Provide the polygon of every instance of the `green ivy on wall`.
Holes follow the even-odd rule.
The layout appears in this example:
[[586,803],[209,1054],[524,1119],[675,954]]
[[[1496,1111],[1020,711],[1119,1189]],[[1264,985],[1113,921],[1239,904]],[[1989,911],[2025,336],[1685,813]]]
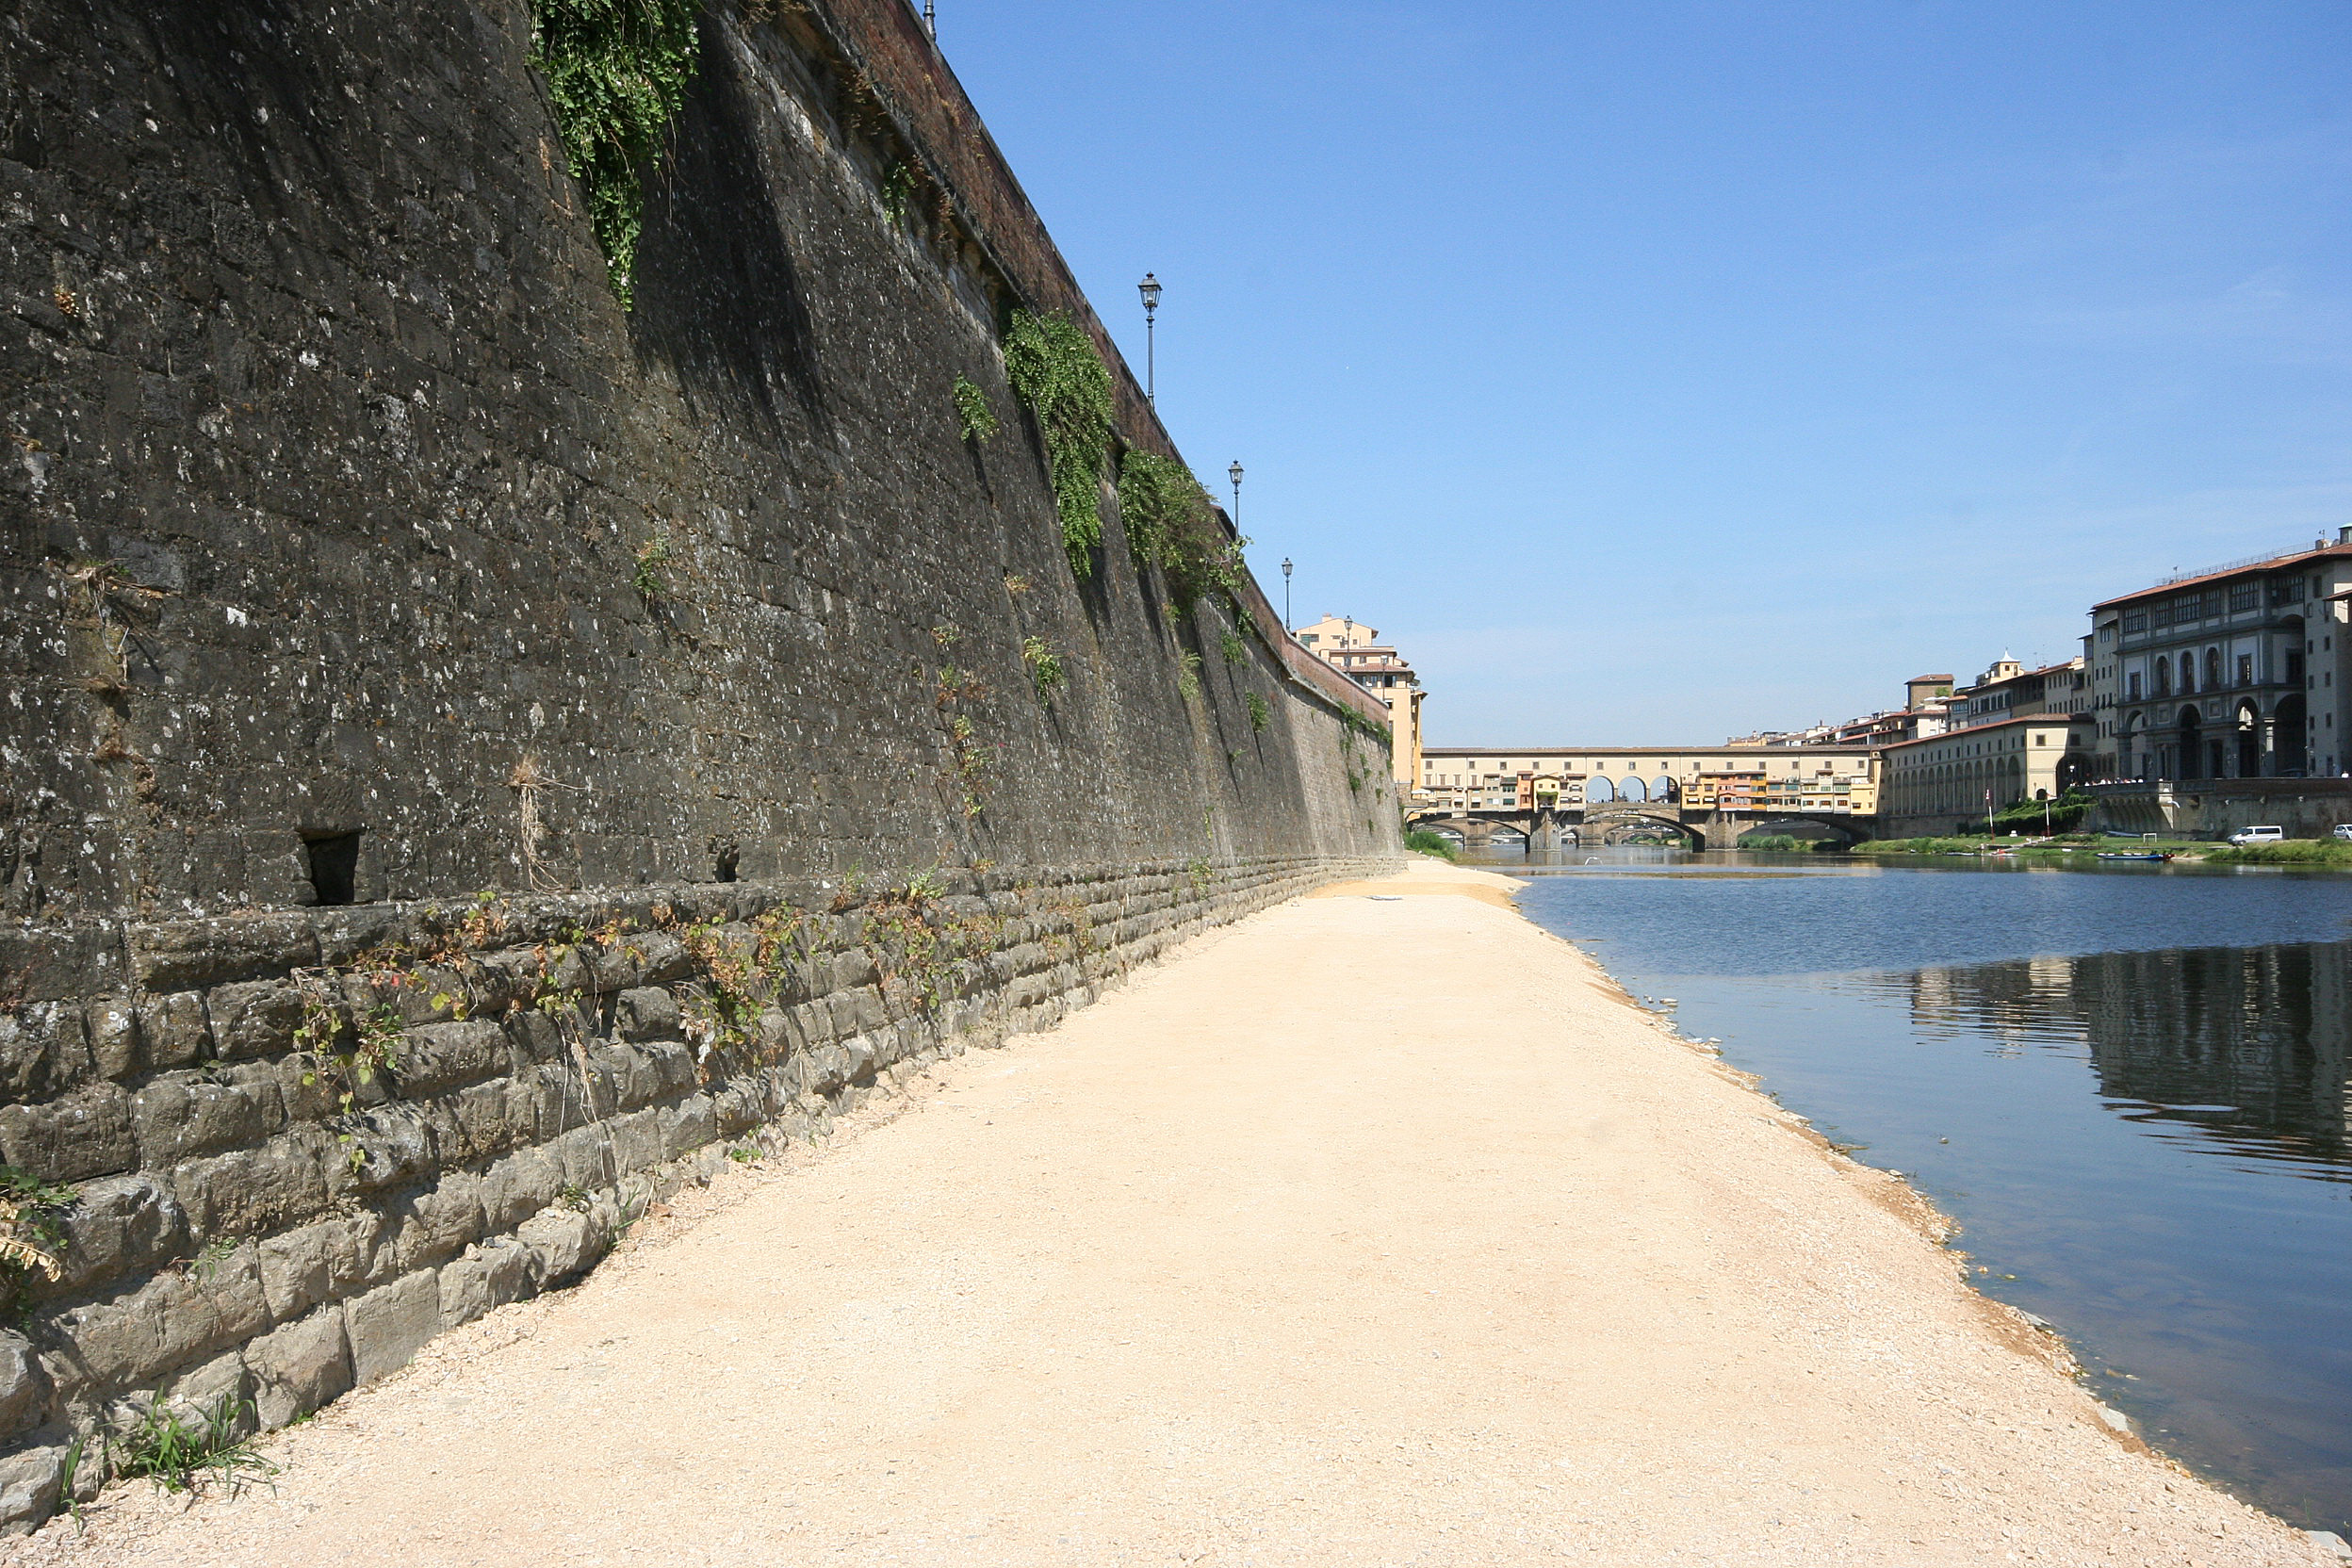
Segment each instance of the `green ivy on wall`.
[[1230,538],[1218,523],[1209,498],[1193,475],[1179,462],[1141,450],[1129,450],[1121,460],[1118,489],[1122,525],[1138,566],[1158,565],[1168,580],[1171,601],[1185,612],[1203,596],[1216,596],[1237,623],[1243,619],[1244,539]]
[[658,161],[663,136],[681,105],[695,65],[697,0],[533,0],[532,63],[546,77],[568,167],[585,193],[592,228],[607,260],[612,286],[625,309],[633,307],[633,254],[642,227],[645,178]]
[[1113,416],[1110,373],[1086,333],[1060,312],[1041,317],[1016,310],[1005,336],[1004,353],[1008,381],[1016,394],[1035,414],[1046,446],[1064,542],[1074,574],[1082,578],[1091,573],[1091,549],[1101,542],[1100,490],[1107,464]]

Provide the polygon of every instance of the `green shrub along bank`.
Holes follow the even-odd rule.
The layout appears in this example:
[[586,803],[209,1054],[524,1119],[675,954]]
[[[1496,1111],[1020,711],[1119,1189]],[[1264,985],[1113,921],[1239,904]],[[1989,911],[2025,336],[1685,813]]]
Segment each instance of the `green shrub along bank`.
[[2330,840],[2300,841],[2237,846],[2212,841],[2167,840],[2075,834],[2035,842],[2013,838],[1936,837],[1869,841],[1854,846],[1854,854],[1881,856],[1929,855],[1977,855],[1992,849],[2044,863],[2094,862],[2101,853],[2162,853],[2191,858],[2209,864],[2270,865],[2352,869],[2352,842]]
[[1406,849],[1444,859],[1451,863],[1459,858],[1459,852],[1451,841],[1444,835],[1426,829],[1413,829],[1405,835],[1403,842]]
[[2002,808],[1993,819],[1996,833],[2070,833],[2078,827],[2092,803],[2091,796],[2079,790],[2069,790],[2053,801],[2017,800]]
[[2203,846],[2206,860],[2227,864],[2265,864],[2342,867],[2352,867],[2352,842],[2331,840],[2292,841],[2264,844]]

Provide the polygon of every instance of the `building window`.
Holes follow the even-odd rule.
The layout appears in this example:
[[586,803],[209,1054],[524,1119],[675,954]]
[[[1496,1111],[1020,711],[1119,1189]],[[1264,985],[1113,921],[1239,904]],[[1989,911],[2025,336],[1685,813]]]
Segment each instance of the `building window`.
[[2147,631],[2148,624],[2148,613],[2144,608],[2124,611],[2121,620],[2122,632],[2126,635],[2132,635]]
[[2127,700],[2139,701],[2142,694],[2142,678],[2140,671],[2130,672],[2127,678]]
[[2237,684],[2241,687],[2248,687],[2254,683],[2254,661],[2252,655],[2240,655],[2237,659]]
[[2232,586],[2230,592],[2230,609],[2233,614],[2254,612],[2260,609],[2260,585],[2258,581],[2249,581]]

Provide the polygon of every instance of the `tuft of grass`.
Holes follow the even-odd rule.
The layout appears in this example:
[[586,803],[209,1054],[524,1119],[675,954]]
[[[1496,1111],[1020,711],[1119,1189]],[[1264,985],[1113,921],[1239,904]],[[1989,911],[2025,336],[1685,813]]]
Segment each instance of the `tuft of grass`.
[[250,1438],[237,1435],[240,1414],[252,1416],[252,1403],[240,1404],[225,1393],[195,1421],[188,1421],[159,1395],[149,1405],[139,1424],[121,1437],[121,1475],[149,1478],[161,1492],[193,1494],[212,1485],[232,1497],[255,1481],[270,1482],[280,1467],[255,1451]]
[[635,553],[631,585],[640,596],[648,601],[660,600],[668,595],[669,585],[666,568],[673,556],[673,547],[666,530],[656,533]]
[[1253,734],[1263,734],[1271,725],[1271,713],[1269,706],[1258,693],[1249,693],[1245,700],[1250,727]]
[[1042,638],[1029,637],[1022,640],[1021,662],[1027,666],[1037,700],[1041,703],[1050,703],[1054,694],[1067,684],[1067,674],[1061,657]]
[[1180,693],[1187,704],[1199,704],[1202,699],[1202,690],[1199,675],[1201,665],[1200,655],[1185,649],[1180,655],[1178,684]]
[[1249,653],[1247,641],[1238,629],[1229,629],[1221,634],[1219,645],[1221,657],[1230,665],[1239,665],[1247,661]]

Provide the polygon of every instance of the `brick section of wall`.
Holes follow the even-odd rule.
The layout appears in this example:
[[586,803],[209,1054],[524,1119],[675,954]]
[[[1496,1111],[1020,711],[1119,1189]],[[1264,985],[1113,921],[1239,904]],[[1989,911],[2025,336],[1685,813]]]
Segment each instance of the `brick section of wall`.
[[[609,897],[558,896],[128,923],[15,937],[10,957],[57,993],[0,1019],[0,1069],[13,1092],[44,1097],[0,1107],[0,1161],[77,1189],[61,1280],[39,1281],[24,1332],[0,1332],[0,1527],[26,1527],[55,1509],[66,1444],[157,1396],[192,1411],[226,1396],[275,1427],[401,1364],[433,1333],[580,1275],[643,1205],[722,1168],[729,1150],[815,1136],[899,1071],[1052,1023],[1188,935],[1340,876],[1391,864],[1315,858],[1050,872],[942,872],[914,896],[825,886],[696,885]],[[357,1084],[297,1033],[322,1011],[392,1024],[389,1071]],[[727,996],[748,997],[739,1038],[713,1034]],[[98,1484],[93,1457],[77,1484]]]

